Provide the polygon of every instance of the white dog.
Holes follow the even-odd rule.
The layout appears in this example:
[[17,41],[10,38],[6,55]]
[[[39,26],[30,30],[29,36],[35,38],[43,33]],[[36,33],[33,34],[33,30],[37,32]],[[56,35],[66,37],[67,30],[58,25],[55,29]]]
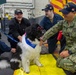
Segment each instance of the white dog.
[[11,68],[15,70],[16,69],[21,68],[19,67],[23,67],[24,71],[27,73],[31,72],[30,71],[29,66],[30,66],[30,62],[32,61],[38,66],[42,66],[42,65],[39,60],[39,58],[41,50],[41,46],[38,44],[40,43],[39,39],[42,35],[41,27],[37,24],[35,25],[33,25],[27,28],[25,32],[27,33],[23,35],[22,38],[22,42],[19,42],[17,48],[16,53],[14,53],[11,60],[10,59],[10,64]]

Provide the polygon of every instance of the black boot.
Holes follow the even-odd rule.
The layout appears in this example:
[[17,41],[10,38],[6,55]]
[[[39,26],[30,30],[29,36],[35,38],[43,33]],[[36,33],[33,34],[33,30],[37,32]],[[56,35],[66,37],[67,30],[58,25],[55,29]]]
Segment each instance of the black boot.
[[75,73],[72,74],[75,75],[76,75],[76,71]]
[[64,70],[66,74],[67,75],[73,75],[75,73],[69,72],[71,71]]

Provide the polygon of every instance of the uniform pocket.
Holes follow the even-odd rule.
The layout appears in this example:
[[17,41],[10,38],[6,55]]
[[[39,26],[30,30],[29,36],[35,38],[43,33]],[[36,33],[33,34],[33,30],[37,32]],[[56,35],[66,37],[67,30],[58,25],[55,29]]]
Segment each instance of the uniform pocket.
[[76,53],[74,54],[73,54],[68,57],[72,62],[76,63]]
[[72,33],[72,37],[75,38],[76,38],[76,28],[73,28]]

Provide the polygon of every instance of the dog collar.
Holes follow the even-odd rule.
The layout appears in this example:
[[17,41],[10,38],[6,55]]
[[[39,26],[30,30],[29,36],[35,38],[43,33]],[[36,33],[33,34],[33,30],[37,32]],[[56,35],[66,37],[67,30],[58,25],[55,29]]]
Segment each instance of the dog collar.
[[25,35],[25,40],[27,44],[33,48],[37,47],[36,46],[36,44],[33,44],[30,40],[29,41]]

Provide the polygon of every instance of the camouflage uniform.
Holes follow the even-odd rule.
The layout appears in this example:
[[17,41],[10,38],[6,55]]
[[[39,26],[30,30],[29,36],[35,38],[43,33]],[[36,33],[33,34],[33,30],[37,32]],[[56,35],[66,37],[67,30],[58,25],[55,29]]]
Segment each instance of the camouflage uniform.
[[63,58],[58,58],[57,62],[57,66],[60,67],[61,67],[66,70],[68,70],[72,72],[76,72],[76,15],[70,25],[68,25],[67,21],[63,20],[59,22],[54,26],[47,31],[44,35],[43,37],[43,41],[47,40],[48,38],[52,36],[57,32],[61,30],[62,30],[63,34],[66,38],[66,46],[64,50],[68,50],[72,52],[73,53],[68,56],[69,57]]

